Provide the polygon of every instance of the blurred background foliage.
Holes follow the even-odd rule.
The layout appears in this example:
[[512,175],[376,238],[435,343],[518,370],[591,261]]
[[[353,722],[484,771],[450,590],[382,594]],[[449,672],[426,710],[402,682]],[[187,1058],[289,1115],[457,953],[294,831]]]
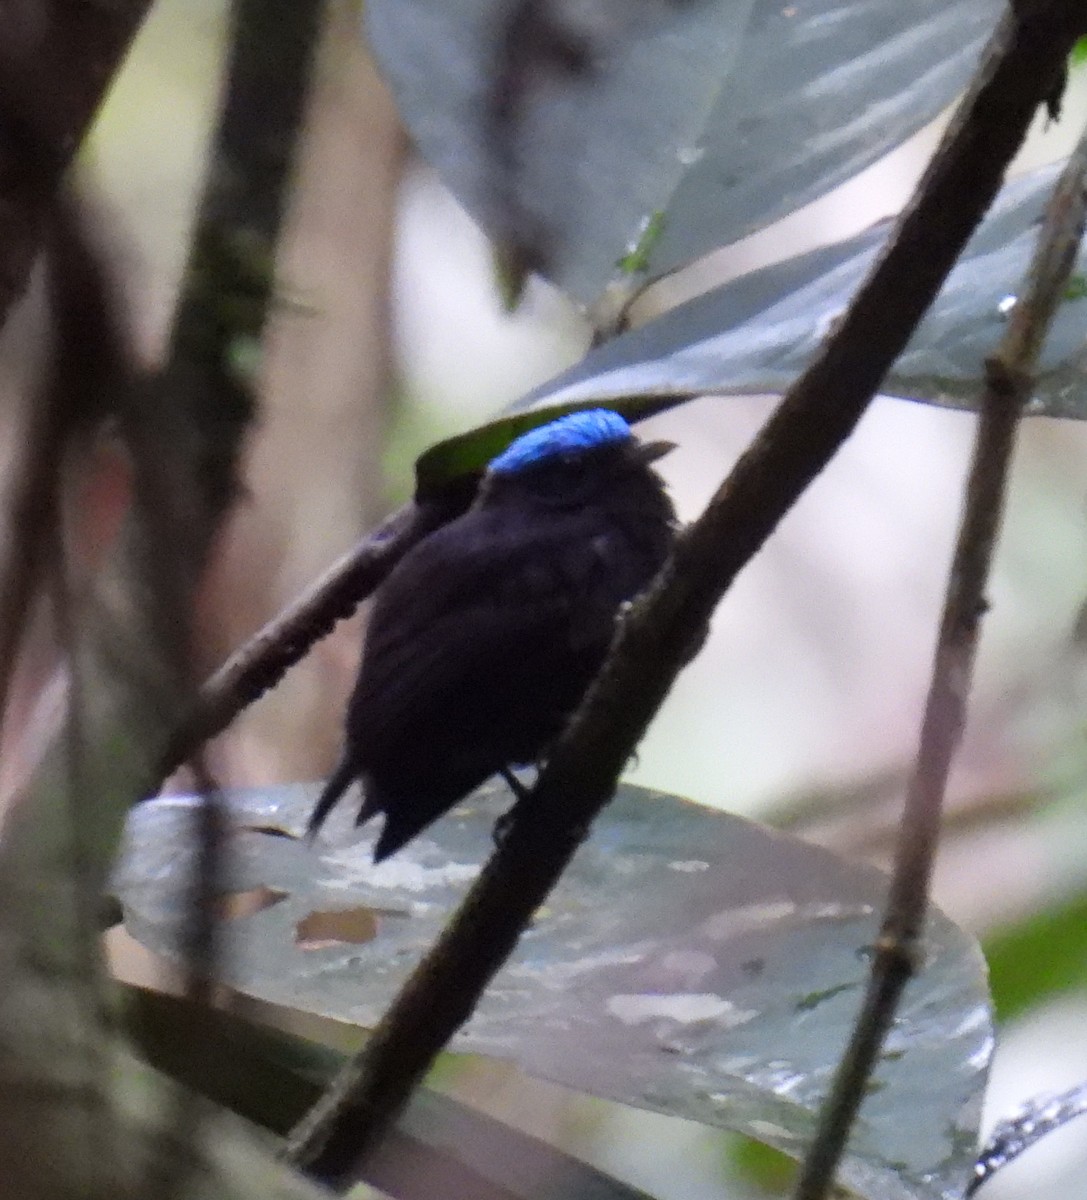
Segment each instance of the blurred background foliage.
[[[222,539],[201,597],[199,667],[209,671],[410,491],[413,458],[431,442],[480,422],[583,355],[591,333],[572,303],[535,277],[515,313],[504,312],[486,240],[414,152],[359,34],[360,7],[344,0],[325,39],[290,224],[280,261],[272,334],[260,364],[262,412],[246,456],[246,492]],[[711,642],[680,681],[631,768],[630,779],[783,825],[844,852],[885,862],[915,739],[971,430],[970,416],[886,399],[876,403],[849,444],[741,578],[715,621]],[[1077,421],[1026,422],[983,638],[975,703],[959,767],[934,896],[942,909],[985,941],[1002,1032],[989,1103],[991,1123],[1028,1096],[1087,1078],[1087,618],[1087,428]],[[160,353],[183,262],[217,99],[226,17],[223,0],[158,0],[82,156],[81,173],[106,214],[140,351],[149,361]],[[660,1196],[686,1200],[719,1195],[725,1175],[732,1195],[779,1191],[782,1169],[768,1152],[694,1125],[578,1098],[490,1063],[466,1070],[450,1061],[440,1078],[458,1094]],[[215,744],[213,763],[223,783],[270,784],[322,777],[338,748],[342,708],[356,669],[361,620],[343,625]],[[638,321],[739,273],[856,232],[902,205],[936,140],[940,121],[827,197],[652,287],[635,309]],[[647,433],[680,443],[663,466],[683,517],[694,515],[774,404],[769,396],[699,401],[655,419]],[[990,1185],[991,1198],[1075,1196],[1087,1167],[1087,1134],[1073,1125]],[[55,661],[44,638],[21,668],[0,780],[9,792],[36,760]],[[1060,123],[1039,122],[1015,171],[1062,157],[1087,118],[1087,66],[1074,68]],[[0,381],[12,398],[24,395],[38,348],[33,295],[0,344]],[[104,455],[87,513],[86,539],[104,538],[117,464]],[[169,973],[115,933],[111,938],[121,974],[169,983]]]

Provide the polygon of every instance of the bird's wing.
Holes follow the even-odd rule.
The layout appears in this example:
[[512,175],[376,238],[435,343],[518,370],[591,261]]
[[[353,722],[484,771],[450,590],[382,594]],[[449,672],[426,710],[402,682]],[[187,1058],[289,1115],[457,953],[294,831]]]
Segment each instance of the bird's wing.
[[[360,679],[351,703],[350,725],[356,742],[381,752],[419,752],[416,748],[396,745],[400,738],[428,726],[427,715],[445,719],[449,737],[435,736],[450,743],[506,714],[511,724],[523,708],[541,707],[538,689],[570,690],[570,681],[580,695],[584,662],[593,664],[607,646],[613,626],[615,602],[592,583],[607,568],[591,545],[578,547],[561,528],[525,543],[480,512],[460,519],[480,518],[466,529],[449,526],[424,541],[385,583],[372,616]],[[524,695],[525,680],[538,680],[535,698]]]

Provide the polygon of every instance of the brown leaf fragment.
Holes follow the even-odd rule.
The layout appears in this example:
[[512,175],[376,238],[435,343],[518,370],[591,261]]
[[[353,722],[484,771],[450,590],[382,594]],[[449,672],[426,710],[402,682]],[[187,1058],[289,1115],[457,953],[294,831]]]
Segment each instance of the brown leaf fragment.
[[349,909],[311,912],[297,923],[296,930],[296,944],[301,948],[307,950],[324,948],[342,943],[353,944],[363,944],[375,939],[378,933],[378,912],[367,905]]

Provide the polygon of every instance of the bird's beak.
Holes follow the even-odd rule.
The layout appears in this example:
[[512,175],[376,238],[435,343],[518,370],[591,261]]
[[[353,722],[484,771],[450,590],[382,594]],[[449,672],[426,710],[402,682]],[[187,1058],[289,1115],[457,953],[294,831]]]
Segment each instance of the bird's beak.
[[638,443],[637,456],[645,463],[653,463],[676,448],[676,443],[664,440]]

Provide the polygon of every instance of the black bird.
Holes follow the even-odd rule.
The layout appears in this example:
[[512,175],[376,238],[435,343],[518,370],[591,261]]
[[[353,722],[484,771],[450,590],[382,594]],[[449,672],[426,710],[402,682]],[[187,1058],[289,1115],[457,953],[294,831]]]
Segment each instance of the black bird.
[[543,759],[600,668],[612,639],[618,609],[646,586],[665,561],[675,534],[674,510],[651,463],[672,447],[670,443],[639,443],[622,417],[605,409],[572,413],[524,434],[491,462],[470,509],[411,548],[377,592],[367,631],[359,676],[346,713],[344,750],[313,811],[307,832],[311,838],[354,779],[362,781],[363,799],[356,823],[383,812],[386,820],[374,852],[375,862],[387,858],[489,777]]

